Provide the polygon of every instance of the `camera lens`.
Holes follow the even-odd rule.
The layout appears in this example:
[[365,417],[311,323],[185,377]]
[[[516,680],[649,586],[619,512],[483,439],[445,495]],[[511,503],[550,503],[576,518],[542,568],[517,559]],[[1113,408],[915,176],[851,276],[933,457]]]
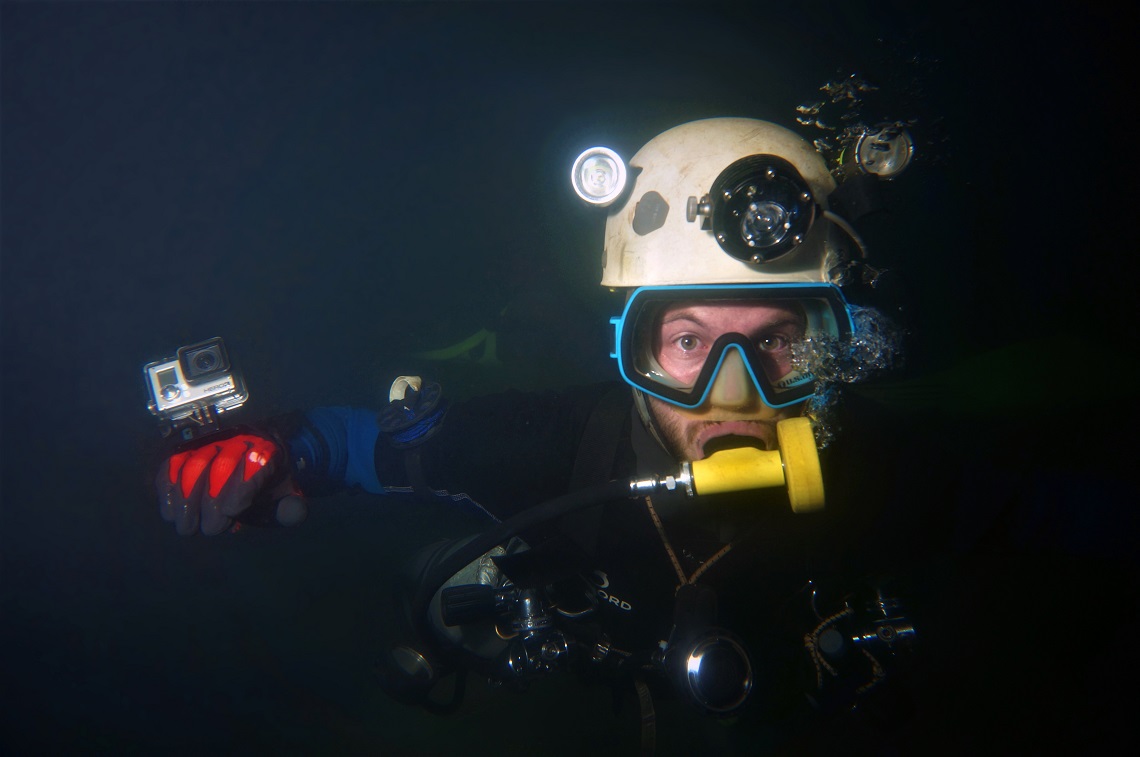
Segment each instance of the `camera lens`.
[[180,348],[178,352],[178,360],[181,366],[186,381],[193,385],[198,383],[217,380],[223,377],[229,371],[230,367],[225,349],[220,339],[214,339],[194,345]]
[[214,369],[218,363],[218,359],[216,353],[211,350],[205,350],[194,356],[193,363],[197,371],[204,373]]

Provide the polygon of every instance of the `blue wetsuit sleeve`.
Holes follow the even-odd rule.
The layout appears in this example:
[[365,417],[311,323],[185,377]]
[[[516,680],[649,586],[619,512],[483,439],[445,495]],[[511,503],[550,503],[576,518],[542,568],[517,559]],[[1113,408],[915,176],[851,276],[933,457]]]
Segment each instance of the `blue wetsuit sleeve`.
[[300,430],[287,442],[301,489],[307,490],[358,486],[371,493],[383,493],[384,489],[376,474],[375,449],[379,434],[377,416],[373,410],[348,407],[320,407],[307,412]]

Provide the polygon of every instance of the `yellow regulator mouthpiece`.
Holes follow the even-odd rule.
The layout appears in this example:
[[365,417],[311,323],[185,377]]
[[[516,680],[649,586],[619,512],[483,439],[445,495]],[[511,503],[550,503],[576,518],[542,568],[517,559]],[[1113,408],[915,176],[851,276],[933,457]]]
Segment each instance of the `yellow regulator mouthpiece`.
[[719,451],[704,459],[690,463],[693,490],[699,495],[782,486],[786,485],[792,509],[797,513],[812,512],[823,508],[825,502],[822,475],[816,443],[808,418],[796,417],[781,421],[777,424],[778,450],[767,451],[750,448],[740,448]]

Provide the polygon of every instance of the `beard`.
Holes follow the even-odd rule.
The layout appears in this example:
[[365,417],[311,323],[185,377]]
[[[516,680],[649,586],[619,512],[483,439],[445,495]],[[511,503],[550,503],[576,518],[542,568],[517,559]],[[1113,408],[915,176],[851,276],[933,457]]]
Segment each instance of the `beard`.
[[647,397],[649,408],[661,439],[671,454],[679,461],[690,461],[702,459],[717,450],[729,447],[753,446],[770,450],[777,449],[776,422],[799,415],[800,407],[778,410],[762,404],[748,411],[724,411],[716,408],[688,410],[675,407],[655,398]]

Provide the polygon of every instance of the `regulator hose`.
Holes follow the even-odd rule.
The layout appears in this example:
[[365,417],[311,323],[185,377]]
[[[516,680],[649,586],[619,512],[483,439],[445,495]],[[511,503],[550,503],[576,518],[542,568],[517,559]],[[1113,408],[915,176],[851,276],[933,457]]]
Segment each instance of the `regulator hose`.
[[631,483],[627,480],[616,480],[589,487],[554,498],[522,512],[477,535],[460,548],[443,559],[429,571],[417,590],[412,607],[412,621],[418,625],[424,623],[433,597],[450,578],[476,559],[525,530],[560,516],[615,500],[631,498]]

